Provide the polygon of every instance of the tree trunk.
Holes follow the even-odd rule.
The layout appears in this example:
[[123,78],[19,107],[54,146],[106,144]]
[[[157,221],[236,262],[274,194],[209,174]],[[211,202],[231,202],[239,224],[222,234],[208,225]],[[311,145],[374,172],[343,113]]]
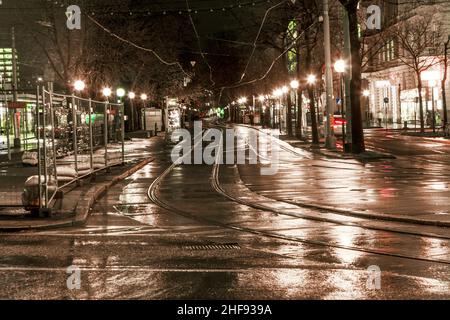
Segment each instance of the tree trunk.
[[296,135],[299,139],[303,139],[304,138],[302,132],[303,128],[302,127],[302,121],[303,117],[302,112],[302,107],[303,99],[302,101],[303,95],[303,90],[297,90],[297,112],[296,131]]
[[312,144],[314,145],[318,145],[319,143],[319,139],[317,121],[315,103],[314,90],[313,86],[309,85],[307,89],[310,102],[311,123],[312,137]]
[[443,123],[444,133],[445,131],[446,126],[448,123],[447,107],[446,100],[446,89],[445,87],[447,78],[448,60],[447,54],[448,46],[449,42],[448,41],[445,43],[444,50],[445,50],[444,55],[444,72],[443,79],[441,84],[441,88],[443,104]]
[[[308,85],[307,90],[310,101],[311,124],[312,138],[312,143],[315,144],[319,144],[318,128],[317,123],[316,112],[315,107],[314,90],[313,85]],[[309,40],[309,36],[308,32],[305,32],[305,43],[307,44],[307,48],[305,62],[305,69],[312,73],[313,68],[311,66],[312,62],[311,51]]]
[[[303,91],[299,88],[297,88],[296,91],[296,117],[297,117],[296,122],[296,126],[295,131],[296,135],[299,139],[303,139],[302,132],[302,97]],[[300,60],[301,41],[297,42],[296,53],[296,69],[297,79],[301,79],[302,77],[302,69],[300,68],[301,58]],[[298,29],[297,31],[299,35],[302,31],[299,23],[298,25]]]
[[291,95],[289,92],[287,95],[287,118],[286,116],[287,124],[287,134],[290,138],[291,137],[293,136],[292,123],[292,102]]
[[424,115],[423,108],[422,89],[422,84],[421,73],[420,71],[415,74],[417,74],[418,86],[419,107],[420,128],[420,132],[422,133],[425,131],[424,128]]
[[352,65],[350,87],[351,112],[352,144],[352,153],[358,154],[365,151],[364,135],[363,130],[361,110],[361,63],[362,63],[360,51],[360,42],[358,28],[358,20],[357,11],[358,1],[351,1],[346,7],[349,19],[350,42],[352,61]]

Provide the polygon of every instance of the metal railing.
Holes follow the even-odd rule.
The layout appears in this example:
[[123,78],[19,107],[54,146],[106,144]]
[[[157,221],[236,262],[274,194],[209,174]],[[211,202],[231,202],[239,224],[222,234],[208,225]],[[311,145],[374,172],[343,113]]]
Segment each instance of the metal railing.
[[107,169],[113,166],[124,163],[124,104],[111,103],[107,101],[97,101],[72,95],[57,94],[43,87],[38,87],[36,98],[36,127],[38,162],[38,171],[37,180],[39,199],[39,208],[49,208],[58,191],[98,171]]

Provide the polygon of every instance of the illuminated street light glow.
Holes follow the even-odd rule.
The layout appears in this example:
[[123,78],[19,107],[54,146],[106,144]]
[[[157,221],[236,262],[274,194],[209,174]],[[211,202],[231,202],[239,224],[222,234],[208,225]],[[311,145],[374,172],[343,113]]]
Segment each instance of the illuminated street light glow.
[[245,97],[243,97],[239,99],[238,102],[238,103],[243,104],[245,104],[247,102],[247,98]]
[[142,93],[140,97],[142,101],[143,99],[144,101],[147,100],[148,97],[147,94],[143,93],[143,95]]
[[111,88],[106,87],[104,88],[103,88],[102,92],[105,97],[107,97],[111,96],[112,92]]
[[279,97],[283,94],[282,89],[278,88],[279,89],[275,89],[273,92],[273,96],[278,97]]
[[307,79],[307,83],[310,84],[314,84],[316,81],[317,80],[315,75],[311,74],[309,75],[308,75]]
[[283,94],[287,93],[289,90],[287,86],[283,86],[281,89]]
[[77,91],[83,91],[85,88],[86,87],[84,81],[80,80],[76,80],[74,83],[74,89]]
[[124,97],[126,93],[125,89],[121,88],[118,88],[116,91],[116,95],[120,98]]
[[264,102],[265,100],[265,99],[264,95],[260,95],[258,98],[258,99],[260,102]]
[[334,65],[334,68],[337,73],[344,73],[346,71],[347,67],[346,62],[344,60],[340,59],[336,61]]
[[425,81],[431,81],[436,80],[436,81],[441,79],[441,74],[439,70],[426,70],[428,71],[423,71],[421,74],[421,79]]
[[299,88],[299,81],[295,80],[292,80],[290,83],[290,85],[292,89],[296,89]]
[[135,97],[135,93],[133,92],[129,92],[128,95],[129,100],[130,99],[134,99]]

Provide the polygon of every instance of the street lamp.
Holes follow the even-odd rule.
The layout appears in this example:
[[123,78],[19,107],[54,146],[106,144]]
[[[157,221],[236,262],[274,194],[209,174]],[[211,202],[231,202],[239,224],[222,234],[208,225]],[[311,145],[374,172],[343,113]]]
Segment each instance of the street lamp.
[[299,81],[295,80],[292,80],[290,83],[291,88],[294,89],[298,89],[299,87]]
[[[334,67],[335,71],[339,74],[340,82],[340,92],[341,114],[343,120],[344,118],[344,94],[343,73],[346,71],[347,67],[345,60],[340,59],[335,62]],[[342,126],[342,138],[343,148],[345,151],[345,144],[346,140],[345,133],[345,127],[343,123]],[[349,120],[348,118],[347,121]]]
[[346,62],[342,59],[340,59],[336,61],[334,65],[334,68],[337,73],[344,73],[346,71],[347,67]]
[[143,95],[142,93],[140,97],[141,99],[142,100],[145,102],[146,101],[148,97],[147,94],[143,93]]
[[73,86],[74,86],[75,91],[78,91],[79,92],[84,90],[86,86],[84,81],[81,80],[77,80],[75,81]]
[[273,92],[273,96],[278,97],[280,97],[283,93],[281,89],[279,88],[275,89]]
[[307,83],[310,85],[316,84],[315,83],[317,79],[316,76],[314,74],[310,74],[311,75],[308,75],[307,79]]
[[116,91],[116,95],[120,98],[124,97],[126,94],[126,93],[125,89],[122,88],[118,88]]
[[121,88],[118,88],[116,91],[116,95],[119,99],[118,98],[118,103],[121,103],[122,102],[122,98],[126,95],[126,93],[125,89]]
[[129,100],[130,98],[131,112],[131,131],[134,131],[134,124],[135,120],[134,115],[135,111],[134,110],[134,104],[133,100],[134,100],[136,95],[135,94],[134,92],[129,92],[128,95]]
[[111,88],[107,87],[106,87],[104,88],[103,88],[102,92],[103,96],[106,96],[104,97],[109,98],[111,96],[112,92]]

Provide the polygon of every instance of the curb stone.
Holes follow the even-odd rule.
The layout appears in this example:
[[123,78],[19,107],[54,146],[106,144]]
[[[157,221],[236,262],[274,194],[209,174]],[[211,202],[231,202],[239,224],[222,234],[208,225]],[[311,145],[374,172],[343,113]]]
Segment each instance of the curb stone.
[[143,160],[119,175],[114,177],[112,180],[95,185],[86,191],[84,195],[77,204],[75,208],[75,216],[69,219],[65,219],[61,221],[56,221],[49,223],[44,223],[40,225],[34,225],[28,222],[20,226],[14,226],[8,227],[0,226],[0,231],[5,232],[9,232],[31,230],[43,230],[57,228],[76,226],[80,226],[84,225],[89,215],[90,209],[95,202],[110,188],[120,181],[124,179],[139,170],[146,165],[154,160],[154,158],[149,158]]

